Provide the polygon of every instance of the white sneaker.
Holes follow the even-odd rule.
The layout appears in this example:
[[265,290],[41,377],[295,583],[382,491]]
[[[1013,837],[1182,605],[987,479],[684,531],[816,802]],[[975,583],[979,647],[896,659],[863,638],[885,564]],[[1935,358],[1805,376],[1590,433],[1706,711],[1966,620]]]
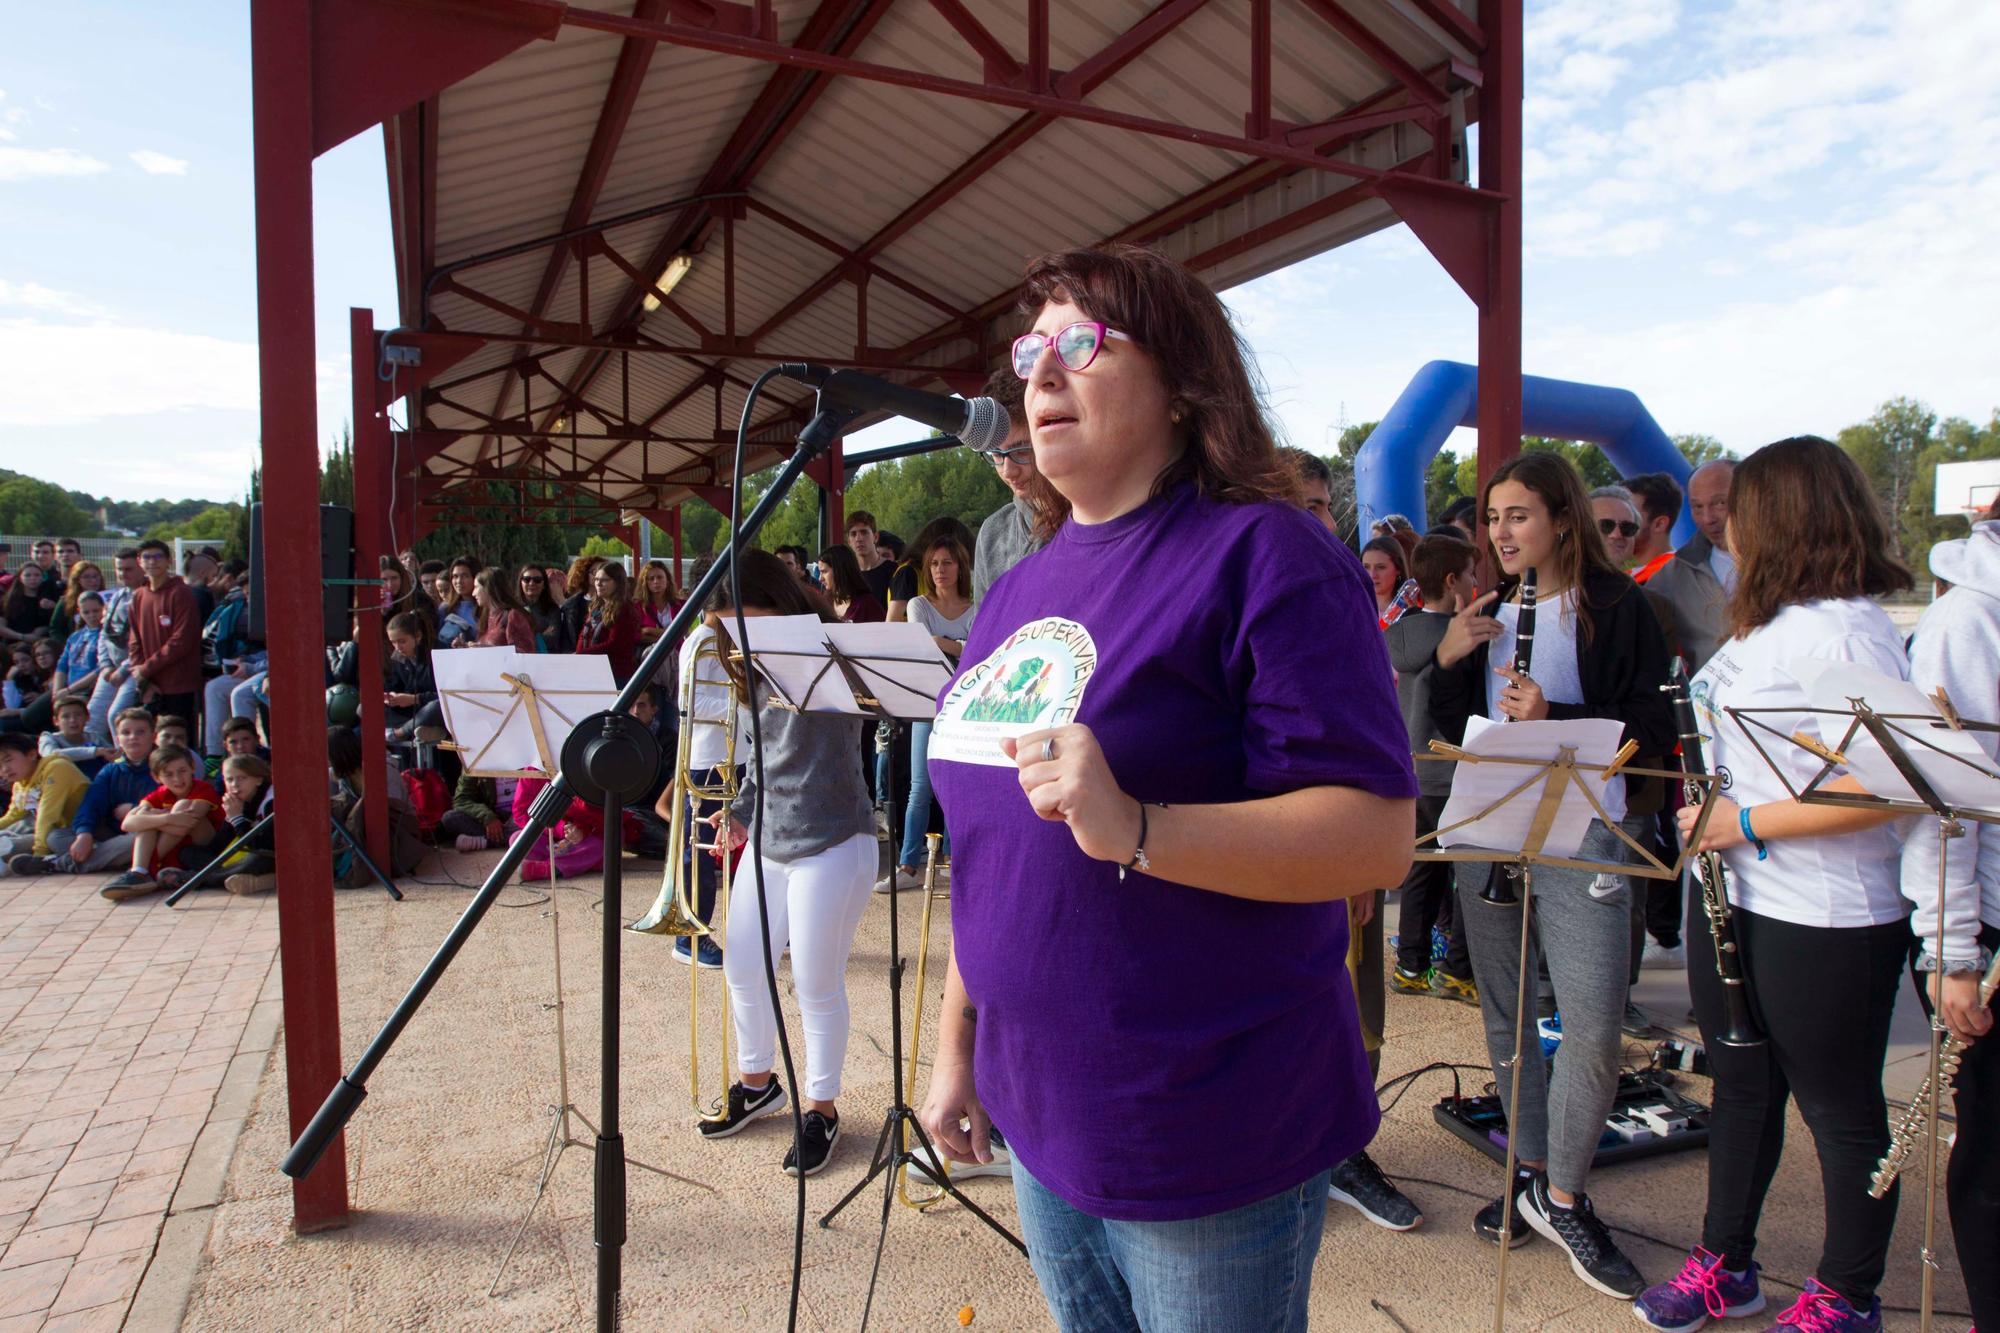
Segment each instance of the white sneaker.
[[989,1130],[989,1148],[991,1159],[988,1163],[954,1164],[952,1168],[952,1176],[955,1181],[984,1177],[1012,1177],[1012,1156],[997,1128]]
[[1686,965],[1686,951],[1684,945],[1676,945],[1670,949],[1648,938],[1643,950],[1641,962],[1642,969],[1684,969]]

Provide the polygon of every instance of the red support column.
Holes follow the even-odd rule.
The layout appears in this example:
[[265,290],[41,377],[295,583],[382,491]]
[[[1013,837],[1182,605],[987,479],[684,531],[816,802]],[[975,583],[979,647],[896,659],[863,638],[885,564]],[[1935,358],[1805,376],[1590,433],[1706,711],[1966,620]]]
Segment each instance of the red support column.
[[1489,212],[1486,230],[1485,293],[1478,313],[1478,475],[1482,493],[1490,474],[1520,451],[1522,412],[1522,198],[1523,0],[1503,0],[1480,11],[1488,42],[1479,62],[1483,78],[1479,132],[1479,187],[1500,196]]
[[[253,0],[251,15],[255,224],[263,491],[269,537],[262,570],[272,615],[268,632],[274,784],[286,794],[277,811],[280,947],[290,1130],[297,1137],[341,1074],[323,696],[324,657],[318,615],[299,612],[319,605],[320,542],[313,308],[311,5],[308,0]],[[345,1224],[348,1208],[344,1136],[336,1136],[314,1171],[294,1184],[294,1229],[302,1234]]]
[[[382,556],[393,556],[387,534],[389,422],[378,408],[375,378],[377,359],[371,310],[350,309],[353,454],[355,506],[356,578],[377,578]],[[382,689],[384,658],[384,618],[378,589],[356,587],[354,601],[363,636],[357,646],[363,767],[367,779],[364,800],[368,852],[383,867],[389,864],[388,794],[378,776],[389,770],[385,732],[388,723]]]

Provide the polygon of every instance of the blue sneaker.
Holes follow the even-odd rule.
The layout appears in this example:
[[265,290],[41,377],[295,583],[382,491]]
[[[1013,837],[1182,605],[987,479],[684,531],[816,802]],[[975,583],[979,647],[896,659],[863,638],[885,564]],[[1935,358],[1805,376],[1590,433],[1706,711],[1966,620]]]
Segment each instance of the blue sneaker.
[[1738,1276],[1724,1269],[1722,1257],[1696,1246],[1675,1278],[1647,1289],[1634,1303],[1634,1313],[1643,1324],[1666,1333],[1690,1333],[1703,1327],[1709,1319],[1746,1316],[1762,1311],[1766,1304],[1758,1283],[1758,1266],[1753,1262],[1747,1272]]
[[1449,939],[1441,927],[1433,926],[1430,933],[1431,943],[1431,960],[1433,964],[1440,964],[1444,962],[1449,950]]
[[693,959],[703,969],[718,970],[723,967],[723,955],[721,949],[710,936],[700,936],[698,948],[690,949],[690,937],[682,936],[676,940],[673,952],[675,961],[687,966]]
[[1809,1280],[1798,1300],[1777,1318],[1777,1322],[1765,1333],[1780,1333],[1787,1329],[1796,1329],[1803,1333],[1879,1333],[1883,1328],[1879,1298],[1872,1298],[1868,1310],[1860,1311],[1815,1279]]

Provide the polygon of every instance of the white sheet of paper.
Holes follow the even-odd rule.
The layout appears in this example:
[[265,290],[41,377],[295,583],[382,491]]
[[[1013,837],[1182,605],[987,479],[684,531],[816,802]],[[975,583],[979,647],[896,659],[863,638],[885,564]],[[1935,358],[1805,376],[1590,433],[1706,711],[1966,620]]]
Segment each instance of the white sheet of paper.
[[981,662],[964,671],[943,701],[930,738],[930,762],[951,761],[1011,768],[1016,764],[1001,750],[1002,741],[1075,721],[1099,656],[1094,640],[1083,624],[1052,615],[1020,627]]
[[[1469,720],[1462,748],[1474,754],[1552,761],[1566,744],[1575,746],[1578,763],[1610,764],[1622,743],[1623,725],[1614,719],[1549,720],[1500,724],[1476,716]],[[1526,842],[1545,784],[1539,779],[1486,816],[1435,840],[1441,848],[1491,848],[1501,854],[1519,851]],[[1442,828],[1473,816],[1530,778],[1534,770],[1522,764],[1460,762],[1455,767],[1451,793],[1438,824]],[[1565,787],[1559,812],[1540,851],[1549,856],[1576,858],[1595,811],[1573,784]],[[1614,818],[1621,814],[1624,801],[1607,797],[1607,784],[1599,772],[1579,770],[1577,776]]]
[[[935,698],[950,678],[952,668],[927,631],[915,623],[830,624],[812,615],[746,618],[748,649],[760,672],[790,701],[806,711],[874,715],[858,703],[842,672],[829,662],[828,643],[855,660],[855,669],[880,702],[896,718],[929,719],[935,715]],[[737,627],[731,619],[724,626],[733,641]]]
[[467,767],[479,773],[522,773],[547,776],[525,703],[517,707],[506,675],[532,683],[552,763],[559,758],[562,744],[580,719],[614,706],[618,691],[607,656],[597,655],[521,654],[506,646],[444,650],[433,654],[432,665],[448,732],[463,749]]
[[[1860,698],[1877,714],[1916,714],[1935,723],[1894,719],[1891,724],[1936,749],[1928,749],[1908,737],[1901,738],[1904,750],[1940,795],[1957,810],[2000,813],[2000,774],[1973,734],[1949,728],[1933,702],[1918,686],[1848,662],[1804,659],[1792,668],[1815,707],[1850,712],[1852,699]],[[1920,798],[1872,736],[1859,730],[1843,751],[1848,761],[1847,770],[1871,793],[1891,800],[1917,802]],[[1822,740],[1837,745],[1849,724],[1837,717],[1822,715],[1817,719]]]

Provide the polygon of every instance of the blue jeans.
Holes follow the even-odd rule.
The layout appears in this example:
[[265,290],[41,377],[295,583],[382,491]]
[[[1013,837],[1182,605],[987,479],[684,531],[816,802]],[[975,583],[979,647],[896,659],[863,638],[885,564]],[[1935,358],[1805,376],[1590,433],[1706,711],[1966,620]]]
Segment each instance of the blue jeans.
[[[928,745],[933,725],[931,721],[916,721],[911,724],[910,739],[911,767],[909,792],[905,812],[901,851],[897,862],[902,866],[922,868],[926,860],[925,836],[928,830],[932,805],[932,791],[927,762]],[[939,854],[941,860],[950,854],[949,831],[942,835]]]
[[1047,1303],[1063,1333],[1282,1333],[1305,1330],[1312,1269],[1321,1238],[1330,1171],[1270,1197],[1223,1213],[1175,1222],[1108,1221],[1082,1213],[1037,1182],[1015,1156],[1012,1173],[1023,1236]]

